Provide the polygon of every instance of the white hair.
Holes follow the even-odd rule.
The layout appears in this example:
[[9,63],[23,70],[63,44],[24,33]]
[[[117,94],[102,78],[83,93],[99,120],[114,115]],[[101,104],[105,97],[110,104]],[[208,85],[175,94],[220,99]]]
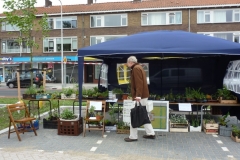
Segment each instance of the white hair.
[[130,56],[127,60],[127,62],[132,62],[137,63],[137,58],[134,56]]

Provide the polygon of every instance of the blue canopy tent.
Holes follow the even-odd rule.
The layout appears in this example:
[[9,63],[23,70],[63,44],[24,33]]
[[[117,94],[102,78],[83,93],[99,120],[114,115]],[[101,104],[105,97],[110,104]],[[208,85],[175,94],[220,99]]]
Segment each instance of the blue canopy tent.
[[81,95],[83,79],[83,62],[85,56],[96,57],[103,60],[104,63],[110,62],[110,61],[118,59],[123,62],[126,62],[126,58],[132,55],[137,55],[137,58],[154,56],[163,57],[181,56],[186,58],[189,57],[214,56],[219,55],[240,55],[240,44],[231,42],[223,39],[208,36],[189,32],[183,31],[161,31],[157,31],[143,32],[131,35],[113,40],[91,46],[79,49],[78,52],[79,90],[79,97],[80,103],[82,99]]

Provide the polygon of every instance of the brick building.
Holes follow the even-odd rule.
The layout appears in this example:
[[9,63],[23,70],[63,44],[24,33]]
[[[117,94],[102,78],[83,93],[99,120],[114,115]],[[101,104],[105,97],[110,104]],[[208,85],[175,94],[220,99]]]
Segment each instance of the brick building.
[[[48,14],[48,20],[50,28],[49,37],[42,40],[40,34],[36,34],[34,38],[39,45],[38,49],[33,49],[34,56],[33,63],[34,67],[41,68],[53,68],[52,74],[61,82],[61,38],[60,29],[63,25],[63,47],[64,55],[68,59],[67,68],[67,77],[73,76],[77,79],[77,50],[80,48],[100,43],[117,38],[144,31],[161,30],[181,30],[218,37],[239,43],[240,29],[240,4],[239,0],[205,0],[199,1],[177,0],[134,0],[127,2],[95,3],[91,0],[88,0],[88,4],[76,5],[69,5],[63,6],[63,21],[61,26],[60,10],[60,6],[53,6],[46,0],[46,7],[37,7],[37,16],[39,17],[44,13]],[[29,67],[29,48],[24,43],[20,45],[13,40],[20,35],[16,26],[11,26],[3,22],[1,26],[0,37],[1,46],[0,51],[0,73],[3,82],[14,75],[14,70],[18,67],[25,69]],[[84,83],[96,83],[98,78],[99,66],[100,62],[95,59],[86,58],[84,69]],[[5,18],[2,13],[0,18]]]

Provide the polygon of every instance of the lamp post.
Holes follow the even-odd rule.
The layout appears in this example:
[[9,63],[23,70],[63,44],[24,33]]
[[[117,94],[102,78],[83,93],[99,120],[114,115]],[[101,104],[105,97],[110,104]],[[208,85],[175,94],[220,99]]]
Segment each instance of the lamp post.
[[61,5],[61,77],[62,81],[61,79],[62,85],[62,89],[65,85],[64,84],[64,76],[63,61],[64,60],[63,53],[63,26],[62,11],[62,1],[60,0],[59,1]]

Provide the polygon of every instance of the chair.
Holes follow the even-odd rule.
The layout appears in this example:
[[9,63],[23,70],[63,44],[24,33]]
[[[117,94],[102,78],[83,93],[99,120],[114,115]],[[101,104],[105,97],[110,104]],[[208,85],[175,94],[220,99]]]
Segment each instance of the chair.
[[[15,104],[7,105],[7,109],[9,114],[9,125],[8,140],[10,137],[10,133],[12,133],[16,132],[16,133],[18,137],[19,141],[21,141],[20,135],[18,134],[22,133],[27,132],[26,127],[30,126],[29,127],[28,129],[31,129],[34,133],[36,137],[37,135],[37,134],[33,124],[32,121],[36,119],[37,118],[30,117],[28,110],[25,104],[26,103],[17,103]],[[16,124],[19,124],[23,126],[17,128]],[[13,125],[14,129],[15,130],[11,130],[11,125]],[[21,117],[22,118],[17,118],[17,117]],[[24,112],[21,112],[22,111]]]
[[[85,137],[86,131],[87,129],[90,133],[90,130],[97,130],[102,131],[102,138],[104,134],[104,130],[105,126],[104,128],[105,113],[106,105],[106,101],[100,101],[102,100],[98,101],[97,100],[89,101],[88,99],[87,103],[86,112],[84,124],[83,136]],[[95,120],[93,117],[93,119],[89,117],[90,102],[102,102],[102,107],[100,111],[99,110],[97,111],[102,113],[102,116],[99,118],[95,117]],[[91,123],[95,123],[99,124],[95,126],[90,126],[89,124]],[[87,127],[88,124],[88,128]]]

